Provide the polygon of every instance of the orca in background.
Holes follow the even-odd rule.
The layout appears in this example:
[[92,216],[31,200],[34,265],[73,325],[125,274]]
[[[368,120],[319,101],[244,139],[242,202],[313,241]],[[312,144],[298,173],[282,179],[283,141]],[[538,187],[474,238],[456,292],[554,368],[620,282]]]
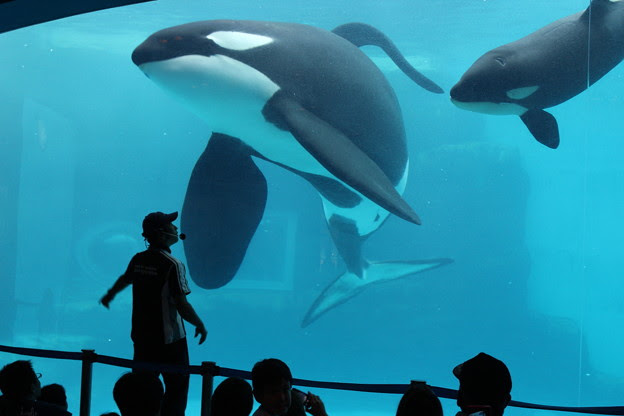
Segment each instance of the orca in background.
[[190,23],[158,31],[135,49],[131,59],[152,81],[180,100],[207,122],[213,133],[190,178],[182,211],[181,228],[190,231],[184,247],[191,277],[200,287],[212,289],[225,285],[235,276],[263,214],[267,196],[266,180],[251,157],[260,158],[278,165],[306,179],[320,193],[330,233],[348,269],[325,289],[310,308],[301,326],[306,326],[330,309],[344,302],[371,284],[400,278],[447,264],[449,259],[418,261],[373,263],[362,258],[361,248],[365,239],[381,226],[390,212],[414,224],[420,224],[418,216],[401,196],[407,182],[408,158],[402,114],[394,91],[380,70],[357,46],[375,44],[389,51],[394,60],[411,69],[411,78],[433,92],[443,92],[439,87],[411,67],[389,39],[373,27],[359,23],[340,26],[335,33],[303,24],[253,21],[216,20]]
[[606,74],[624,58],[624,3],[619,0],[592,0],[588,8],[583,11],[556,21],[521,39],[494,49],[481,56],[464,74],[450,92],[452,102],[459,107],[467,110],[489,114],[518,115],[537,141],[551,148],[557,148],[560,141],[557,120],[543,109],[560,104],[582,92]]

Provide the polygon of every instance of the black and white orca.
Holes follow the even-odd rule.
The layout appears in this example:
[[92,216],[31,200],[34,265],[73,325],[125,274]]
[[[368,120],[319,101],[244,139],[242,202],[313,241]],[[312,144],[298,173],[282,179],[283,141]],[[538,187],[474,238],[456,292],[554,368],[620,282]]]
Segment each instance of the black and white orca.
[[493,114],[518,115],[535,138],[541,143],[551,148],[557,148],[560,140],[557,121],[551,114],[542,110],[564,102],[582,92],[606,74],[624,58],[624,3],[619,0],[593,0],[586,10],[556,21],[521,39],[494,49],[481,56],[466,72],[450,92],[452,102],[460,108],[483,113]]
[[[132,60],[155,83],[181,100],[208,123],[213,133],[190,178],[182,211],[181,226],[191,230],[184,246],[191,277],[202,288],[218,288],[229,282],[236,274],[263,214],[267,195],[267,185],[263,175],[252,160],[252,156],[272,162],[305,178],[320,194],[331,235],[349,270],[326,288],[307,313],[302,325],[308,325],[328,310],[352,297],[368,285],[413,274],[449,263],[447,259],[394,263],[368,263],[361,255],[362,242],[382,224],[390,212],[412,223],[420,224],[418,216],[401,196],[407,182],[408,158],[403,120],[395,93],[381,72],[357,46],[376,44],[388,51],[396,62],[402,58],[390,40],[371,26],[357,23],[340,26],[335,33],[302,24],[253,21],[218,20],[191,23],[162,30],[152,35],[133,52]],[[412,68],[411,78],[434,92],[442,92],[439,87]]]

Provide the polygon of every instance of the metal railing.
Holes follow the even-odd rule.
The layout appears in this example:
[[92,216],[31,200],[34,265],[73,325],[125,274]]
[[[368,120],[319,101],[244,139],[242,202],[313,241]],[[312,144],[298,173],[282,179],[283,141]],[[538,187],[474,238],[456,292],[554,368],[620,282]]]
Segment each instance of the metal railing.
[[[201,375],[202,379],[201,416],[210,416],[214,376],[231,377],[239,377],[247,380],[251,380],[251,372],[216,366],[214,362],[204,362],[200,365],[192,365],[188,366],[150,363],[97,354],[92,350],[84,349],[80,352],[69,352],[6,346],[0,345],[0,352],[22,355],[58,359],[82,361],[80,404],[79,416],[90,416],[93,363],[98,363],[126,368],[152,370],[185,374]],[[409,384],[368,384],[318,381],[302,379],[293,379],[293,385],[318,388],[375,393],[402,394],[408,389]],[[624,415],[624,406],[578,407],[543,405],[517,401],[511,401],[509,406],[533,409],[607,415]],[[440,387],[429,386],[439,398],[457,399],[457,390]]]

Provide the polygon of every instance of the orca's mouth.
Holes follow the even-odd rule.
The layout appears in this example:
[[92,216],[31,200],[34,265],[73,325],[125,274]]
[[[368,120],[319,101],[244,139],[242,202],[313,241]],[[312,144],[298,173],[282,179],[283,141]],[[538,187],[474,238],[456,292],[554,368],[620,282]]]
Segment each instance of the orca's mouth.
[[173,58],[180,55],[184,54],[184,48],[180,47],[172,48],[167,39],[163,39],[155,36],[151,36],[133,50],[131,57],[134,64],[140,67],[144,64],[152,62],[161,61]]
[[450,93],[450,97],[452,101],[466,102],[473,101],[473,100],[469,98],[475,94],[473,94],[465,88],[459,88],[455,86],[451,89]]
[[480,101],[463,101],[451,98],[451,102],[457,107],[464,110],[480,113],[494,115],[520,115],[527,111],[527,108],[518,104],[511,102],[502,102]]
[[200,36],[196,37],[165,30],[152,35],[135,48],[131,56],[133,63],[138,66],[151,62],[164,61],[184,56],[197,55],[208,57],[214,55],[218,48],[212,40],[206,40],[205,36]]
[[451,103],[455,105],[457,107],[465,110],[469,110],[472,111],[474,106],[475,106],[475,103],[463,101],[452,98],[451,99]]

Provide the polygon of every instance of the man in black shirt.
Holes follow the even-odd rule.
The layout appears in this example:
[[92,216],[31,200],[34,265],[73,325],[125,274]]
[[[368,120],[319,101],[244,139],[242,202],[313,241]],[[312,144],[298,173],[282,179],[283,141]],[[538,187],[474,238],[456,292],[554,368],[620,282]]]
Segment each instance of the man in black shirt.
[[[158,211],[147,215],[143,221],[143,235],[149,244],[148,249],[135,255],[130,262],[124,274],[120,276],[108,292],[101,298],[100,303],[107,308],[117,293],[131,284],[133,301],[131,338],[134,344],[134,360],[184,365],[189,365],[189,360],[183,319],[195,326],[195,336],[200,336],[199,345],[205,341],[207,334],[205,326],[186,297],[190,292],[185,275],[185,266],[171,254],[170,246],[179,241],[177,227],[171,223],[177,219],[178,213],[166,214]],[[189,374],[163,373],[165,393],[161,412],[162,416],[184,416],[187,400],[189,381]]]

